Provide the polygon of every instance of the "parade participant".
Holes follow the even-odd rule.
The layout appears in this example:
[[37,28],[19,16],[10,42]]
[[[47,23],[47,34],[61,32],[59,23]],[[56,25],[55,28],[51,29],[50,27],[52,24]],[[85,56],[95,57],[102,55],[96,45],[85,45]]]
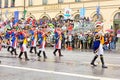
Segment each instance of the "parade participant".
[[31,36],[32,34],[31,38],[30,47],[31,45],[30,49],[30,53],[34,53],[31,51],[34,49],[35,54],[37,54],[36,46],[37,42],[37,30],[33,30],[35,31],[31,30]]
[[24,29],[23,32],[20,32],[21,38],[19,41],[20,43],[20,51],[19,58],[22,59],[21,57],[24,52],[25,58],[25,60],[29,60],[27,54],[27,38],[28,36],[26,31]]
[[43,55],[45,60],[47,57],[45,51],[46,39],[47,35],[46,30],[43,26],[43,29],[42,30],[38,32],[38,37],[39,49],[38,57],[42,57],[40,55],[43,50]]
[[[2,37],[0,32],[0,52],[2,48],[2,44],[1,46],[2,42]],[[1,64],[1,60],[0,62]]]
[[0,32],[0,52],[2,48],[2,37]]
[[12,50],[10,51],[13,56],[13,52],[16,54],[14,55],[18,55],[16,51],[17,45],[17,32],[13,31],[15,32],[12,32],[11,37],[12,35],[11,43],[12,41]]
[[103,28],[103,23],[99,22],[96,23],[96,27],[97,31],[96,29],[97,32],[95,34],[95,40],[93,44],[93,47],[95,55],[91,63],[91,65],[96,66],[98,66],[94,64],[94,63],[98,56],[100,56],[101,61],[102,65],[102,68],[107,68],[107,66],[105,66],[104,61],[103,55],[104,53],[103,49],[104,39],[104,34],[102,30]]
[[55,57],[56,55],[57,50],[59,52],[59,56],[63,56],[61,53],[61,49],[62,37],[62,33],[61,28],[58,27],[55,31],[55,49],[53,53]]
[[12,31],[7,31],[5,35],[6,43],[8,45],[7,50],[9,53],[10,49],[11,47],[12,49],[11,40],[11,35]]

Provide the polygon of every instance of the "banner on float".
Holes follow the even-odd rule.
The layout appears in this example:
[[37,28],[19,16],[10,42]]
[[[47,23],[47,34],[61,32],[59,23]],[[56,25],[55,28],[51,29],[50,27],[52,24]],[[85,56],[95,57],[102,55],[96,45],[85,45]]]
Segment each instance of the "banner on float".
[[14,23],[15,25],[18,21],[19,17],[19,11],[15,11],[14,14]]
[[65,8],[64,15],[64,19],[70,19],[71,17],[71,11],[73,11],[69,8]]
[[80,17],[83,18],[85,17],[86,7],[85,9],[84,7],[80,9]]

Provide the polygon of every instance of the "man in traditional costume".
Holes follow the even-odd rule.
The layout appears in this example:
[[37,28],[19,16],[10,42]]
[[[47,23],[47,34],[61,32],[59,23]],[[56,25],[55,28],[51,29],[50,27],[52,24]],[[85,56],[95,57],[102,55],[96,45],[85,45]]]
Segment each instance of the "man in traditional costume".
[[48,58],[47,57],[45,51],[46,40],[47,36],[46,29],[44,27],[42,30],[38,32],[38,37],[39,49],[38,57],[42,57],[40,55],[42,51],[43,53],[44,59]]
[[103,49],[104,39],[104,34],[102,30],[103,28],[103,23],[99,22],[97,22],[96,25],[96,31],[95,36],[95,40],[93,44],[93,48],[95,55],[91,63],[92,66],[98,66],[94,64],[94,63],[98,56],[100,56],[101,61],[102,65],[102,68],[107,68],[107,66],[105,66],[104,61],[103,55],[104,53]]
[[8,46],[7,47],[7,51],[10,51],[10,48],[12,48],[12,44],[11,40],[12,36],[11,38],[12,31],[10,29],[8,32],[7,30],[5,35],[6,43]]
[[2,40],[2,34],[0,32],[0,52],[2,48],[2,42],[3,38]]
[[37,30],[33,30],[35,31],[31,31],[31,36],[32,34],[31,38],[30,47],[31,45],[30,49],[30,53],[34,53],[32,52],[33,48],[36,55],[37,53],[36,47],[37,43]]
[[10,51],[13,56],[13,52],[14,52],[16,56],[17,54],[16,50],[17,46],[17,32],[12,32],[11,36],[12,36],[11,42],[12,44],[12,50]]
[[57,50],[59,52],[59,56],[63,56],[61,53],[61,49],[62,37],[62,33],[61,28],[57,28],[55,31],[55,49],[53,53],[55,57],[56,55]]
[[19,58],[22,59],[21,57],[24,52],[25,58],[25,60],[29,60],[27,54],[27,41],[28,43],[27,38],[28,36],[26,31],[25,31],[21,32],[20,36],[21,34],[20,47],[20,51]]
[[[0,52],[2,48],[2,37],[0,32]],[[1,64],[1,59],[0,62]]]

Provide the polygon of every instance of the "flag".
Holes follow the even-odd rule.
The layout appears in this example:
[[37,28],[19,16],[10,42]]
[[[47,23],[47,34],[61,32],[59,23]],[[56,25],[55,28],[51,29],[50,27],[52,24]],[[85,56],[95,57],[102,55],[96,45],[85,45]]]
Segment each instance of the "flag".
[[23,18],[25,18],[27,11],[28,10],[24,10],[23,13]]
[[97,6],[96,9],[96,13],[99,17],[100,13],[100,6]]
[[6,18],[8,18],[8,10],[6,10],[5,15]]
[[65,8],[64,17],[64,19],[70,19],[71,15],[71,9],[69,8]]
[[84,7],[80,9],[80,17],[83,18],[84,18],[86,9]]
[[15,11],[14,14],[14,21],[13,25],[17,23],[19,18],[19,11]]

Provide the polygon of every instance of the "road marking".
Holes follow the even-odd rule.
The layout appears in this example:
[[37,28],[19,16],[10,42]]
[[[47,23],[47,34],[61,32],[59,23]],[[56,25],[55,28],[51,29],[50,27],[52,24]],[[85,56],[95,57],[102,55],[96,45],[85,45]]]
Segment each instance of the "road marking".
[[70,76],[76,77],[87,78],[93,79],[104,80],[120,80],[118,79],[111,78],[103,77],[98,77],[87,75],[76,74],[72,73],[60,72],[48,70],[43,70],[31,68],[23,67],[14,66],[4,65],[0,65],[0,67],[10,68],[15,69],[23,70],[32,71],[38,72],[47,73],[59,75]]

